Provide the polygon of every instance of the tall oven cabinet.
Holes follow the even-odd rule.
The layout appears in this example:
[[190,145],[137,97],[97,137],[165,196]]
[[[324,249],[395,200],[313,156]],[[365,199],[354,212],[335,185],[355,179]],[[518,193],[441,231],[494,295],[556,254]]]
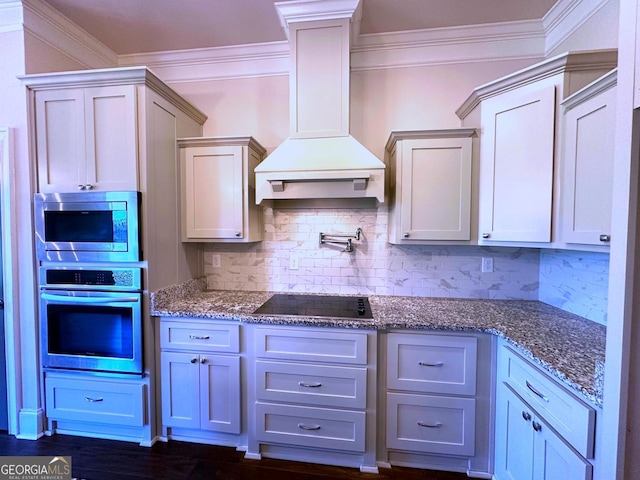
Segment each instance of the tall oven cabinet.
[[[31,140],[37,174],[37,189],[39,193],[107,191],[139,191],[141,200],[139,214],[141,261],[127,262],[128,266],[142,269],[142,316],[143,374],[124,379],[61,371],[44,373],[45,409],[49,431],[91,436],[114,438],[150,444],[156,435],[156,399],[159,395],[156,386],[156,344],[153,325],[149,313],[149,292],[199,276],[201,271],[198,245],[181,243],[179,209],[179,179],[177,138],[201,136],[206,116],[163,82],[144,66],[28,75],[21,78],[28,90],[31,113]],[[56,392],[80,392],[76,385],[98,385],[96,396],[104,400],[92,404],[93,414],[85,408],[74,414],[52,405]],[[108,399],[117,397],[125,382],[128,399],[121,404],[124,409],[136,404],[138,413],[129,416],[116,405],[108,406]],[[51,260],[40,263],[64,267],[108,267],[110,262],[92,265]],[[113,421],[121,412],[128,420],[122,424]],[[100,416],[99,409],[105,409],[109,414]],[[86,393],[81,399],[94,397]],[[83,400],[77,404],[86,408]]]

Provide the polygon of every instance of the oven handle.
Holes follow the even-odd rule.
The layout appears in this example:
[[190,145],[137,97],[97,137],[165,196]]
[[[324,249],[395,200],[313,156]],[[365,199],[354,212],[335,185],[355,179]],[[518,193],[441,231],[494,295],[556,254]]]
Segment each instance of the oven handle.
[[41,296],[42,299],[54,301],[62,303],[112,303],[114,302],[123,303],[139,302],[139,296],[119,297],[82,297],[58,295],[46,293],[42,293]]

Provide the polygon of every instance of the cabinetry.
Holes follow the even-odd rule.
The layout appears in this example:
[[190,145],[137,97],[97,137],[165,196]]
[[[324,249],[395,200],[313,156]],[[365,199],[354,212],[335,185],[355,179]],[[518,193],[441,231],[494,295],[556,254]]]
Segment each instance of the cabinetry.
[[559,164],[562,131],[560,102],[613,68],[617,66],[617,52],[610,50],[565,53],[479,87],[473,93],[457,111],[465,126],[477,127],[481,133],[480,140],[478,195],[478,243],[508,242],[527,245],[534,243],[547,245],[559,235],[561,170]]
[[381,391],[386,403],[386,447],[381,453],[381,459],[387,457],[390,464],[438,470],[465,471],[471,476],[484,476],[491,473],[492,418],[490,414],[492,373],[492,342],[490,336],[480,334],[424,333],[401,331],[391,331],[386,336],[386,390]]
[[239,325],[215,321],[177,320],[161,319],[160,326],[162,397],[162,421],[165,434],[172,438],[208,437],[197,430],[232,434],[241,434],[241,393]]
[[358,467],[364,471],[377,471],[375,449],[375,332],[366,331],[356,332],[323,328],[273,327],[256,326],[252,332],[256,358],[252,392],[255,419],[250,437],[248,456],[258,457],[262,454],[269,456]]
[[496,445],[495,478],[499,480],[554,479],[570,479],[590,480],[592,476],[592,465],[585,459],[594,457],[595,410],[570,393],[503,343],[498,355],[498,383],[496,399]]
[[211,137],[179,139],[181,174],[182,231],[183,241],[238,242],[253,242],[262,240],[263,236],[262,207],[255,204],[255,183],[254,168],[263,160],[266,150],[251,137]]
[[454,130],[412,131],[392,132],[386,146],[389,155],[390,179],[389,242],[396,244],[410,244],[423,243],[433,240],[470,240],[472,164],[472,137],[475,133],[475,129],[458,129]]
[[73,433],[77,431],[90,432],[100,436],[104,436],[142,440],[143,436],[142,427],[148,423],[145,406],[147,399],[147,386],[139,380],[133,380],[98,377],[72,373],[47,372],[45,376],[46,410],[49,432]]
[[563,176],[562,209],[562,240],[567,243],[577,244],[607,245],[610,239],[613,186],[613,167],[617,69],[610,72],[568,98],[564,102],[563,129],[564,133],[562,154]]
[[136,102],[136,91],[134,85],[115,85],[111,86],[76,88],[64,88],[37,91],[35,95],[36,150],[38,170],[39,192],[64,192],[95,189],[107,191],[138,190]]

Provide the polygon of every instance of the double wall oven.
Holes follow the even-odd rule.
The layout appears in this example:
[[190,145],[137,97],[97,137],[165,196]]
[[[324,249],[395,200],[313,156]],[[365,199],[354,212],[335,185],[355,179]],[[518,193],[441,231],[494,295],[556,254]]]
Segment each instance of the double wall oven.
[[106,375],[143,375],[143,362],[142,319],[143,314],[142,269],[138,262],[142,259],[139,238],[139,216],[140,194],[136,192],[80,192],[59,194],[37,194],[35,199],[36,250],[39,262],[41,362],[45,370],[70,371]]

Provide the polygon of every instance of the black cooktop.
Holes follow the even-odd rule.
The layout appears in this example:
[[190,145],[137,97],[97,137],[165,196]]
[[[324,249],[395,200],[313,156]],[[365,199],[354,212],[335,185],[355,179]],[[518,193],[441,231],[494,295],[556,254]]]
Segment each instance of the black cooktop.
[[275,294],[256,310],[254,314],[303,316],[312,317],[327,317],[357,319],[373,319],[370,305],[367,297],[291,294]]

